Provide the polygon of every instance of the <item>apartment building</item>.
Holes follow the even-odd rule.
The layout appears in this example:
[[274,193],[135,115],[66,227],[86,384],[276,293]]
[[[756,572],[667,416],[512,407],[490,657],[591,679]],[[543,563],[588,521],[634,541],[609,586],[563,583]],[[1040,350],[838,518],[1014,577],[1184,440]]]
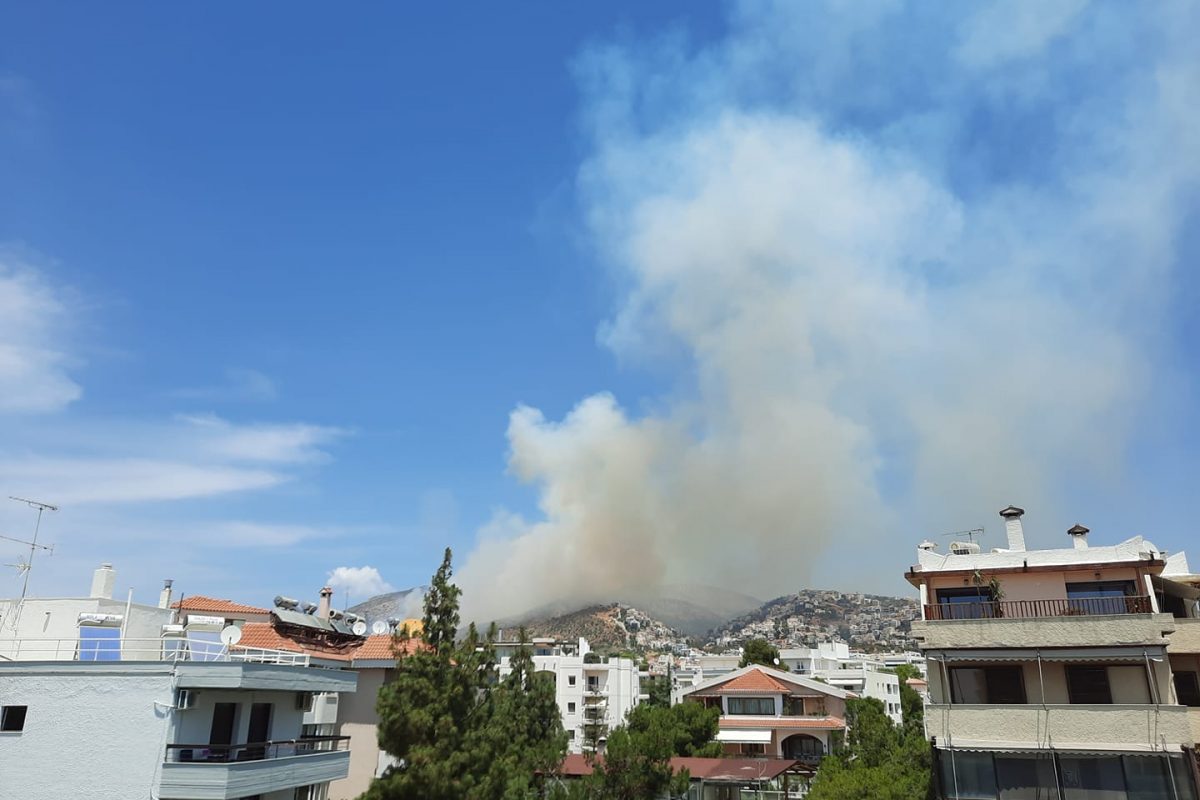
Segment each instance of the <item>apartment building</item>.
[[848,644],[840,642],[820,643],[812,648],[791,648],[780,650],[780,665],[793,673],[819,679],[858,696],[876,698],[884,705],[885,713],[897,724],[902,722],[899,678],[883,662],[869,655],[850,652]]
[[[531,648],[535,671],[553,674],[556,688],[556,698],[568,738],[569,753],[578,754],[596,749],[602,750],[609,731],[623,723],[629,711],[642,699],[638,664],[631,659],[614,657],[603,659],[591,652],[588,641],[582,637],[576,642],[562,642],[546,638],[535,638],[525,646]],[[511,656],[521,644],[513,641],[501,641],[496,646],[500,677],[509,674]]]
[[333,723],[328,704],[316,700],[355,692],[354,672],[315,667],[306,653],[254,647],[240,642],[241,630],[213,609],[180,617],[169,606],[169,586],[156,607],[112,600],[113,570],[106,564],[95,575],[91,597],[0,601],[0,773],[0,800],[50,800],[82,796],[120,800],[136,797],[194,800],[258,797],[264,800],[324,800],[329,782],[347,775],[350,754],[344,737],[313,733]]
[[721,714],[717,738],[724,746],[727,755],[792,759],[813,767],[834,748],[834,735],[845,731],[845,703],[848,693],[834,686],[792,673],[753,664],[683,690],[681,699],[720,709]]
[[1191,679],[1178,677],[1197,667],[1196,588],[1182,555],[1168,557],[1141,536],[1103,547],[1088,541],[1088,529],[1078,524],[1066,532],[1069,547],[1027,550],[1022,509],[1011,506],[1002,510],[1007,546],[983,553],[978,542],[955,542],[942,554],[932,542],[922,542],[906,578],[919,591],[923,617],[912,629],[929,664],[926,730],[934,748],[936,785],[942,798],[1053,798],[1060,800],[1147,798],[1196,799],[1196,708],[1189,708]]

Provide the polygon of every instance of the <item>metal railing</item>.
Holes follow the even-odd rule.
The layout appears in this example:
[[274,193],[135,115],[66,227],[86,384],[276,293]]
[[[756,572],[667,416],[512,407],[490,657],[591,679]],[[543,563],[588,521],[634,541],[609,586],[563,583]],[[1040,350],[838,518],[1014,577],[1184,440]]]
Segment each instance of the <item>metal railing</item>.
[[348,751],[350,736],[321,736],[296,739],[225,745],[215,744],[171,744],[166,746],[165,759],[167,763],[186,763],[225,764],[237,762],[265,760],[337,751]]
[[0,657],[14,661],[69,661],[106,662],[129,661],[201,662],[244,662],[299,666],[309,666],[310,658],[307,653],[238,646],[228,647],[221,643],[177,637],[159,638],[88,639],[70,638],[28,638],[0,640]]
[[963,620],[1061,617],[1068,616],[1093,616],[1153,613],[1150,596],[1123,596],[1125,597],[1067,598],[1036,600],[990,601],[925,604],[924,609],[926,620]]

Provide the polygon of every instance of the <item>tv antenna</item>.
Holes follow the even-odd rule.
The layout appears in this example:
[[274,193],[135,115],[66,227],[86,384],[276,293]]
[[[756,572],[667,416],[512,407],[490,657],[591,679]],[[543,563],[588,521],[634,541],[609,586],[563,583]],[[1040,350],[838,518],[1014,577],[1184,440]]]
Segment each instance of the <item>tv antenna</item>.
[[968,542],[975,543],[975,537],[983,538],[985,531],[983,527],[973,528],[973,529],[952,532],[941,535],[944,537],[955,537],[957,538],[966,537]]
[[26,596],[33,559],[38,550],[47,551],[51,556],[55,547],[51,545],[38,544],[38,538],[42,516],[45,511],[57,511],[58,507],[50,504],[18,497],[10,496],[10,500],[23,503],[37,510],[34,532],[31,540],[24,540],[6,536],[0,536],[1,539],[29,546],[29,554],[23,562],[5,565],[15,567],[24,576],[21,597],[22,604]]

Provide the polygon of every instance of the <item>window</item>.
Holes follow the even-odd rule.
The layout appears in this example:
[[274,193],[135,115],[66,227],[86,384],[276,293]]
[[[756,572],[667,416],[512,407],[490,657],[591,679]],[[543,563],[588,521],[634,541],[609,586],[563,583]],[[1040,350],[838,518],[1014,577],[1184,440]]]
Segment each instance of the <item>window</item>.
[[23,705],[0,706],[0,732],[18,732],[23,730],[27,712],[27,706]]
[[1061,781],[1064,789],[1064,800],[1122,799],[1127,796],[1120,757],[1081,757],[1077,758],[1061,757],[1059,761]]
[[1135,584],[1131,581],[1093,581],[1093,582],[1066,583],[1068,607],[1083,613],[1094,614],[1124,614],[1130,610],[1125,598],[1135,595]]
[[950,671],[952,702],[962,704],[1023,704],[1027,702],[1023,680],[1023,670],[1016,666],[997,666],[993,667],[954,667]]
[[1068,666],[1066,670],[1069,699],[1072,704],[1109,704],[1113,703],[1107,667],[1083,666]]
[[1200,677],[1196,671],[1179,671],[1174,674],[1174,681],[1178,702],[1183,705],[1194,707],[1200,707]]
[[79,645],[78,660],[83,661],[120,661],[121,635],[121,628],[93,625],[79,625]]
[[989,588],[980,586],[963,588],[941,589],[937,590],[938,613],[934,618],[949,619],[970,619],[991,618],[994,614],[993,597]]
[[765,745],[761,743],[743,743],[740,747],[740,754],[744,756],[765,756]]
[[752,697],[746,698],[732,697],[727,700],[729,715],[760,715],[773,716],[775,712],[775,702],[773,698],[767,697]]
[[568,735],[568,739],[572,742],[575,738],[576,731],[573,729],[571,729],[567,731]]
[[962,800],[994,800],[998,797],[995,770],[992,753],[982,752],[957,751],[940,751],[938,758],[941,769],[942,786],[947,797],[956,797]]
[[576,684],[576,676],[572,675],[568,676],[568,685],[571,686],[575,686]]
[[576,709],[577,705],[575,702],[568,702],[568,713],[576,713]]

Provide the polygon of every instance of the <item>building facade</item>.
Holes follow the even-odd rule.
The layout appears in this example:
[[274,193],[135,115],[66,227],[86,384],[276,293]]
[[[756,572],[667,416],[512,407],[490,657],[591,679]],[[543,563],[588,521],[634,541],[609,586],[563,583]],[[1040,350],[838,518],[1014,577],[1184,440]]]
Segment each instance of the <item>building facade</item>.
[[[1144,798],[1196,799],[1194,715],[1181,701],[1172,672],[1174,664],[1190,664],[1188,651],[1168,652],[1172,641],[1185,622],[1160,603],[1167,560],[1151,543],[1138,536],[1112,546],[1090,546],[1083,526],[1071,528],[1069,549],[1027,550],[1020,508],[1003,509],[1007,546],[984,553],[976,542],[955,542],[946,554],[924,541],[906,578],[920,593],[923,619],[912,627],[928,663],[927,734],[932,743],[939,796],[946,798],[1054,798],[1061,800]],[[1190,621],[1196,608],[1178,605],[1181,615]]]
[[837,746],[836,738],[846,731],[845,710],[846,692],[834,686],[791,673],[756,665],[752,665],[690,687],[682,693],[682,702],[696,702],[720,710],[718,738],[729,756],[790,759],[814,766]]

